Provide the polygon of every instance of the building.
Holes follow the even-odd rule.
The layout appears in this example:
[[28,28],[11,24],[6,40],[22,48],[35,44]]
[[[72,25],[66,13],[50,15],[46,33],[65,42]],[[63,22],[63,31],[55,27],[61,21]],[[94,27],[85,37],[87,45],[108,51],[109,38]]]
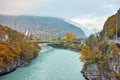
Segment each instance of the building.
[[24,34],[25,34],[24,39],[27,39],[28,40],[32,38],[32,31],[31,31],[28,29],[27,29]]

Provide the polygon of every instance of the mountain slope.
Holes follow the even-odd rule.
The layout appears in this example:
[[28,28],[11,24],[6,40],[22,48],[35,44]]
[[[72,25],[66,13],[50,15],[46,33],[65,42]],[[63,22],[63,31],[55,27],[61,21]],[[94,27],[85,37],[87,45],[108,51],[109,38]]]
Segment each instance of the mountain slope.
[[116,14],[113,15],[109,17],[108,18],[105,23],[103,29],[101,33],[104,34],[106,31],[106,35],[110,38],[114,38],[116,35],[116,26],[117,28],[117,35],[119,38],[120,34],[120,9],[119,9]]
[[95,32],[99,32],[100,31],[94,28],[95,29],[88,29],[87,27],[83,26],[79,23],[78,23],[71,19],[72,20],[66,20],[67,22],[72,24],[78,27],[79,28],[81,28],[84,32],[86,36],[87,37],[88,37],[92,34],[97,33]]
[[43,37],[50,37],[48,36],[57,37],[64,37],[66,32],[70,32],[74,34],[78,37],[80,37],[84,38],[85,36],[85,34],[82,29],[79,28],[74,25],[69,23],[64,20],[59,18],[49,17],[32,16],[12,16],[0,15],[0,23],[6,25],[11,26],[13,28],[17,27],[16,28],[16,29],[22,32],[24,32],[28,27],[31,31],[32,29],[33,35],[39,35]]

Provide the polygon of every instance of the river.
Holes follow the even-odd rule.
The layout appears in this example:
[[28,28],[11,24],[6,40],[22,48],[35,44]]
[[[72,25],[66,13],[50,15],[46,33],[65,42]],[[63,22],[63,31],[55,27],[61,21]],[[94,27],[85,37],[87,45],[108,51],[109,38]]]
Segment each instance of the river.
[[80,62],[79,58],[80,54],[78,52],[74,52],[69,50],[59,49],[52,48],[50,47],[46,47],[48,48],[43,48],[43,51],[40,52],[38,56],[38,57],[33,60],[32,61],[30,64],[24,67],[20,67],[15,70],[15,71],[8,74],[0,77],[0,80],[85,80],[85,79],[80,71],[81,71],[83,67],[83,63],[81,62]]

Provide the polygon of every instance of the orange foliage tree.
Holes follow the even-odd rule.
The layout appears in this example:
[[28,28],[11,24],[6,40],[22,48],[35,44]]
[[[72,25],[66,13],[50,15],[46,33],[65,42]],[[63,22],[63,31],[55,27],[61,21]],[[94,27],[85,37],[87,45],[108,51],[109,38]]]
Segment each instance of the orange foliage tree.
[[109,32],[109,36],[112,37],[115,35],[115,31],[114,27],[110,29]]
[[89,60],[91,56],[91,51],[89,46],[86,45],[82,47],[84,48],[81,49],[81,54],[80,59],[81,61],[85,61],[85,62]]
[[[12,29],[6,26],[0,25],[0,68],[6,66],[8,64],[12,64],[16,61],[15,60],[19,58],[24,60],[26,61],[30,60],[36,56],[37,55],[37,51],[38,53],[40,49],[41,51],[41,47],[36,43],[34,43],[28,42],[23,39],[24,35],[22,33],[15,31],[17,30],[12,30]],[[8,35],[8,39],[7,39],[4,41],[2,40],[3,34],[7,34]]]
[[75,39],[75,35],[71,33],[67,32],[69,33],[66,33],[66,40],[70,42],[71,42]]

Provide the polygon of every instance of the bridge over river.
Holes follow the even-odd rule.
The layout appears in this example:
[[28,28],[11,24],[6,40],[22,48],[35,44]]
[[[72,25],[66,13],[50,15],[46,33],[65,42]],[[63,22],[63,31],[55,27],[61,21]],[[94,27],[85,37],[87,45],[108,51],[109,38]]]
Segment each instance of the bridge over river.
[[40,40],[37,41],[33,40],[29,40],[26,42],[30,42],[39,43],[44,43],[53,44],[57,44],[66,42],[68,41],[57,41],[59,40],[55,41],[43,40],[44,41]]

